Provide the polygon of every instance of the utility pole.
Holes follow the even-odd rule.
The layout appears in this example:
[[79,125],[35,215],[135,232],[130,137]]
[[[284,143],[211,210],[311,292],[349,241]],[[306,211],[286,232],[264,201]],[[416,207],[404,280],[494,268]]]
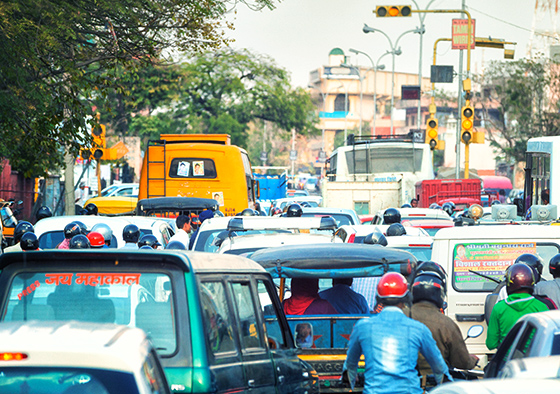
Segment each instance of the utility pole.
[[[458,85],[458,96],[457,119],[461,120],[461,111],[463,104],[463,88],[462,84],[463,68],[463,50],[460,50],[459,56]],[[456,139],[456,165],[455,178],[460,180],[460,172],[461,162],[460,158],[461,138],[461,123],[460,121],[457,122]],[[462,5],[461,9],[465,11],[466,5],[466,0],[462,0]],[[468,48],[470,48],[470,38],[467,42],[468,44]],[[468,178],[468,174],[465,172],[465,178]],[[469,32],[469,38],[470,36],[470,30]]]

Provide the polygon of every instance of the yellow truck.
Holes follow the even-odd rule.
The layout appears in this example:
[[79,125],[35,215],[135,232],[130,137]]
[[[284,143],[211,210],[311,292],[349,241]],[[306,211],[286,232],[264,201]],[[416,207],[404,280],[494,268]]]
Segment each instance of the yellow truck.
[[145,153],[141,175],[138,200],[159,197],[193,197],[214,199],[219,203],[220,209],[226,216],[233,216],[246,208],[253,208],[255,200],[258,196],[258,183],[253,177],[253,173],[247,152],[242,148],[232,145],[230,136],[226,134],[162,134],[159,140],[149,140]]

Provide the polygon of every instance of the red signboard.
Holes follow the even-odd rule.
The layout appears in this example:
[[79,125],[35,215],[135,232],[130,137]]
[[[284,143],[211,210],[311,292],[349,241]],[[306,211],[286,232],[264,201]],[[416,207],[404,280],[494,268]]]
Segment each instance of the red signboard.
[[[468,35],[468,19],[452,19],[452,49],[458,49],[465,50],[467,49]],[[473,18],[471,21],[471,49],[475,49],[475,21]]]

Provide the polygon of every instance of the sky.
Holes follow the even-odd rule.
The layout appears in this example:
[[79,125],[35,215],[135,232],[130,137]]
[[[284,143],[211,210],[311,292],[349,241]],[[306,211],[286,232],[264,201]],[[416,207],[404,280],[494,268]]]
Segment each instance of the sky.
[[[328,55],[331,49],[338,47],[351,56],[348,62],[370,68],[371,64],[366,56],[353,54],[348,50],[352,48],[365,52],[376,62],[379,57],[392,48],[387,39],[382,33],[363,33],[362,29],[365,24],[385,32],[393,42],[393,46],[402,48],[402,55],[396,57],[395,72],[418,73],[420,35],[411,33],[403,35],[397,45],[395,41],[402,33],[420,26],[418,13],[408,18],[379,18],[372,12],[377,5],[413,5],[412,1],[399,0],[398,2],[355,0],[284,0],[273,10],[253,11],[242,5],[238,6],[236,12],[227,16],[236,29],[227,33],[230,38],[236,40],[230,45],[234,48],[245,48],[255,53],[267,55],[273,59],[277,65],[290,71],[293,86],[308,86],[310,72],[328,63]],[[507,48],[515,49],[515,59],[526,58],[535,9],[535,0],[466,0],[467,9],[476,21],[475,37],[490,37],[518,43]],[[430,67],[433,61],[433,47],[436,39],[451,37],[451,19],[460,18],[460,14],[425,14],[426,33],[424,34],[422,56],[422,72],[424,77],[429,77]],[[503,60],[503,49],[479,48],[472,52],[471,72],[482,73],[484,65],[493,60]],[[437,50],[437,65],[453,65],[457,73],[460,51],[451,49],[450,43],[439,43]],[[539,11],[535,25],[542,31],[553,31],[553,16]],[[434,0],[428,9],[461,9],[461,0]],[[431,0],[415,0],[421,9],[425,8]],[[387,56],[381,61],[391,71],[391,57]],[[437,86],[446,90],[456,90],[456,83],[451,86]],[[533,40],[538,44],[544,41]],[[539,0],[541,4],[546,0]]]

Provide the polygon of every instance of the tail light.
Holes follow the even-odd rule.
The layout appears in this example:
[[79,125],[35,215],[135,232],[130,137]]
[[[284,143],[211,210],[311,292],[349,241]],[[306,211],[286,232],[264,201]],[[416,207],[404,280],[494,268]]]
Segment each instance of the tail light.
[[23,360],[28,358],[28,355],[24,353],[20,353],[4,352],[5,353],[0,353],[0,361],[18,361]]
[[355,239],[355,234],[351,234],[348,239],[347,243],[354,243]]

